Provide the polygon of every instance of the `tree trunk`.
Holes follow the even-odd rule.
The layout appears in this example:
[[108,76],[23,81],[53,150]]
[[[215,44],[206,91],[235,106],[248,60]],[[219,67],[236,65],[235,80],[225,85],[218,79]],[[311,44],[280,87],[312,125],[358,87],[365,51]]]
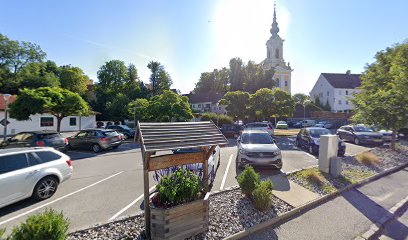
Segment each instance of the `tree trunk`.
[[57,119],[57,132],[60,132],[61,123],[62,119],[63,118],[58,116],[56,117]]
[[397,132],[393,127],[392,132],[391,147],[392,150],[395,150],[396,140],[396,134]]

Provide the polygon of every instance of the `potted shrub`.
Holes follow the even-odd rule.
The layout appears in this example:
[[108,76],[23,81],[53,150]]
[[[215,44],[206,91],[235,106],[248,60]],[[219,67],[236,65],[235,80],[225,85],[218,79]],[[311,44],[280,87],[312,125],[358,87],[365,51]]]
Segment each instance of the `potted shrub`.
[[151,199],[150,208],[151,206],[151,239],[183,239],[208,230],[209,208],[209,193],[204,194],[199,177],[192,172],[184,168],[179,168],[168,176],[162,177],[156,188],[156,192]]

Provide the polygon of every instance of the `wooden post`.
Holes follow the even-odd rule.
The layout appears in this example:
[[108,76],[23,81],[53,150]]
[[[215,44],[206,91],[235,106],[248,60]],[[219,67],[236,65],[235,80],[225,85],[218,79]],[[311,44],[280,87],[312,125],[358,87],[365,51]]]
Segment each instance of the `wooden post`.
[[146,238],[150,240],[150,214],[149,195],[149,176],[148,163],[150,159],[150,153],[147,153],[143,151],[143,167],[144,187],[144,211],[145,217],[144,215],[145,221],[145,230]]

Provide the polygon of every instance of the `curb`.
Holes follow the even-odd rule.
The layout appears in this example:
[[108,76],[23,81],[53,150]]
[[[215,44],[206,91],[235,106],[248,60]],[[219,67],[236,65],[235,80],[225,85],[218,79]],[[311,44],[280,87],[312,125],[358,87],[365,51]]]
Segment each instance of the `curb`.
[[234,234],[224,239],[225,240],[231,240],[240,239],[256,232],[264,229],[273,225],[281,224],[291,219],[293,216],[298,215],[298,216],[323,203],[333,199],[342,193],[349,190],[353,188],[357,188],[374,181],[380,178],[398,171],[408,166],[408,163],[404,163],[404,164],[394,167],[388,169],[382,172],[368,178],[358,183],[352,184],[344,187],[335,192],[329,194],[305,204],[281,215],[249,228],[240,232]]

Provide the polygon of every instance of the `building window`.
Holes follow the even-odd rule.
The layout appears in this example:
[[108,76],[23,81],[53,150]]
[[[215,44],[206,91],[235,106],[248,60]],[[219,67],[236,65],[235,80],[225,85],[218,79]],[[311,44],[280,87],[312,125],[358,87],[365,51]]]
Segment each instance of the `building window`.
[[54,118],[52,117],[41,117],[40,120],[40,127],[45,127],[54,126]]
[[77,118],[76,117],[73,117],[69,118],[69,125],[72,126],[76,126],[77,124]]
[[210,108],[211,106],[211,104],[206,104],[206,108]]
[[345,103],[347,106],[349,103],[349,101],[346,100]]
[[279,59],[279,49],[276,49],[275,54],[275,58],[278,59]]
[[198,104],[198,108],[201,108],[201,104]]
[[338,100],[338,104],[341,105],[342,104],[342,100]]
[[346,90],[345,93],[345,95],[348,95],[348,90]]
[[329,96],[329,91],[327,91],[327,96]]
[[285,81],[285,86],[288,86],[288,81]]

